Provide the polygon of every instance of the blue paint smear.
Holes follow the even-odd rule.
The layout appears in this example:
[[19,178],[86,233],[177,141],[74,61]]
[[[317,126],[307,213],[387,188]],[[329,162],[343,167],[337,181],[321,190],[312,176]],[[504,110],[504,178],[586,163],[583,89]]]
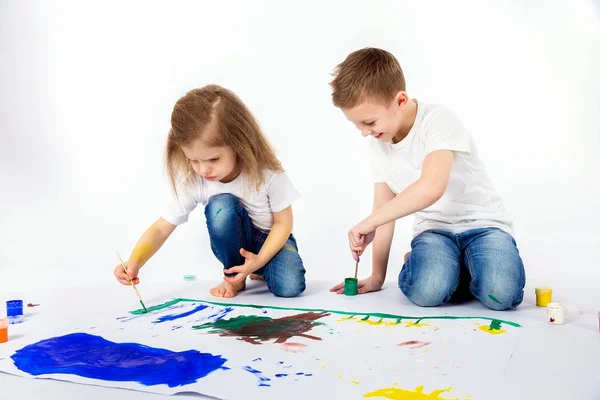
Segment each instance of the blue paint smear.
[[231,307],[226,307],[222,309],[218,311],[218,312],[207,317],[206,319],[209,319],[214,318],[214,321],[218,321],[225,317],[229,312],[233,311],[233,308]]
[[266,314],[267,314],[267,310],[265,310],[261,313]]
[[270,383],[266,383],[272,380],[271,379],[263,375],[261,371],[256,370],[249,366],[244,366],[243,369],[254,374],[259,380],[259,386],[265,386],[270,387]]
[[262,361],[262,358],[257,358],[253,360],[253,362]]
[[179,329],[183,328],[181,327],[183,326],[173,326],[171,330],[173,331]]
[[131,343],[115,343],[98,336],[82,333],[76,333],[41,341],[27,346],[17,351],[11,358],[18,369],[34,376],[48,374],[69,374],[108,381],[121,381],[136,382],[148,386],[163,384],[173,387],[190,384],[218,369],[230,369],[222,366],[227,360],[221,356],[190,350],[178,352]]
[[289,375],[287,374],[276,374],[275,376],[279,378],[281,377],[285,377]]
[[209,306],[207,305],[202,304],[189,311],[179,314],[171,314],[160,317],[157,320],[153,321],[153,324],[160,323],[168,321],[172,321],[178,319],[186,317],[204,309],[205,309]]

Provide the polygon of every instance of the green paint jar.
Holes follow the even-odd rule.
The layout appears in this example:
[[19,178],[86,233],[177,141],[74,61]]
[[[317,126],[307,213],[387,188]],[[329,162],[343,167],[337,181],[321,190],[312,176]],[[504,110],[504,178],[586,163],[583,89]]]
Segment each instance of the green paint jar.
[[355,278],[347,278],[345,279],[344,290],[344,294],[350,296],[358,295],[357,294],[357,286],[358,280]]

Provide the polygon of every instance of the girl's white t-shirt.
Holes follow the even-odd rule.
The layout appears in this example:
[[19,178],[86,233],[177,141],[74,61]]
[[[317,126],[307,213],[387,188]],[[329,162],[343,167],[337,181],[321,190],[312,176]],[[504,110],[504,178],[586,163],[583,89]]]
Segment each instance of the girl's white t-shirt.
[[375,182],[385,182],[395,194],[399,194],[407,187],[419,179],[425,157],[430,153],[437,150],[451,150],[455,154],[448,185],[444,194],[437,202],[421,211],[415,213],[413,235],[416,236],[426,230],[435,229],[458,233],[477,228],[496,227],[513,234],[512,220],[486,171],[473,139],[465,127],[452,111],[440,105],[419,102],[415,121],[408,135],[401,141],[395,144],[371,138],[370,155]]
[[263,170],[265,180],[258,190],[253,184],[248,185],[248,177],[242,174],[229,183],[223,183],[216,181],[208,181],[198,175],[190,184],[180,191],[178,198],[174,198],[164,211],[162,217],[171,224],[179,225],[188,221],[189,214],[200,204],[206,205],[214,195],[225,193],[229,193],[239,198],[242,205],[246,210],[255,227],[263,231],[270,231],[273,225],[273,217],[272,213],[282,211],[301,196],[295,188],[285,172],[276,172],[269,170]]

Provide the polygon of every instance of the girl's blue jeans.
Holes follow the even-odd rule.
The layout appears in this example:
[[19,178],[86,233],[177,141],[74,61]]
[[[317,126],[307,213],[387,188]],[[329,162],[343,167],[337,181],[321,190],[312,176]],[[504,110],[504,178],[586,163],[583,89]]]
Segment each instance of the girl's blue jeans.
[[[268,235],[268,233],[255,228],[246,210],[242,205],[237,197],[231,194],[220,194],[212,197],[205,208],[205,212],[212,252],[223,265],[224,269],[243,265],[245,260],[240,253],[241,248],[258,255]],[[305,271],[295,238],[291,233],[284,246],[265,266],[254,272],[263,277],[270,292],[277,296],[284,297],[296,297],[306,289],[305,278]],[[235,276],[236,272],[228,276]]]

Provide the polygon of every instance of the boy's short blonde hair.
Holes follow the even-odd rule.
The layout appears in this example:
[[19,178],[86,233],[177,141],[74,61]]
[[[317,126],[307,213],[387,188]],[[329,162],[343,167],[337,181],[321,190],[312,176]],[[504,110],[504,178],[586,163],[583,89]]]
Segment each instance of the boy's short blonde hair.
[[384,50],[375,48],[365,48],[349,54],[345,60],[336,67],[333,80],[330,84],[333,90],[332,99],[335,106],[341,108],[351,108],[363,102],[368,98],[386,105],[390,103],[398,92],[406,90],[404,75],[398,60],[390,53]]

